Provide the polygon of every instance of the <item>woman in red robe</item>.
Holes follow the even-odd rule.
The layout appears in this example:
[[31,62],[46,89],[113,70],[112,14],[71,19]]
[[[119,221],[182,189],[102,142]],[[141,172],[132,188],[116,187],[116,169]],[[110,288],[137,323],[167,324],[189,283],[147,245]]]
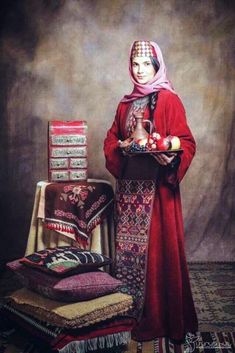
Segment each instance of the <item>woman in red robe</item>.
[[[135,41],[131,48],[129,62],[130,77],[134,85],[133,92],[122,99],[118,106],[114,122],[107,134],[104,144],[104,149],[107,170],[119,181],[124,179],[131,180],[136,171],[140,179],[152,179],[155,186],[148,229],[146,233],[147,241],[144,274],[143,308],[133,331],[133,338],[139,342],[153,340],[159,337],[166,337],[178,341],[182,341],[187,333],[197,331],[197,319],[191,291],[184,247],[184,233],[179,185],[189,167],[195,152],[195,141],[187,124],[185,111],[181,101],[167,77],[165,65],[160,48],[156,43],[147,41]],[[136,169],[134,169],[133,159],[137,157],[131,157],[122,152],[125,143],[135,127],[134,113],[139,110],[144,111],[144,119],[150,119],[154,125],[155,131],[163,137],[170,135],[179,137],[183,152],[179,154],[153,154],[148,161],[148,167],[142,163],[143,159],[138,160]],[[129,277],[125,271],[120,270],[117,274],[123,272],[118,277],[131,285],[132,279],[131,271],[135,273],[140,241],[139,234],[135,227],[123,226],[122,211],[116,215],[119,222],[118,232],[122,231],[122,242],[118,242],[117,253],[122,252],[119,257],[120,267],[124,268],[130,266]],[[143,198],[135,204],[137,197],[132,199],[132,207],[136,206],[136,214],[138,214]],[[128,265],[126,259],[137,248],[137,255],[129,258],[133,265]],[[137,239],[134,248],[130,244],[130,239]],[[118,197],[120,205],[128,197]],[[132,286],[135,287],[138,281],[138,277]],[[131,162],[133,167],[127,169]],[[149,173],[149,169],[157,173]],[[126,211],[127,207],[121,209]],[[131,176],[127,174],[131,172]]]

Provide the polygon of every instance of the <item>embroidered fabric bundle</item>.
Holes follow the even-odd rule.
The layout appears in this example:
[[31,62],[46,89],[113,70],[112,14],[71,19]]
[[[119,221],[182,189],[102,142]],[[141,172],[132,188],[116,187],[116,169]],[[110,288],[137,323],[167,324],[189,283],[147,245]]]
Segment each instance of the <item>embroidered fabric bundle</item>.
[[70,181],[87,180],[87,167],[88,163],[87,156],[87,131],[88,129],[87,122],[83,120],[75,121],[60,121],[54,120],[48,122],[48,179],[51,181],[61,182],[62,181]]
[[89,238],[92,231],[112,209],[113,199],[113,191],[111,185],[105,182],[92,182],[82,181],[75,183],[52,183],[46,186],[45,193],[45,224],[46,228],[51,229],[66,235],[70,236],[73,234],[77,242],[82,244],[89,245]]

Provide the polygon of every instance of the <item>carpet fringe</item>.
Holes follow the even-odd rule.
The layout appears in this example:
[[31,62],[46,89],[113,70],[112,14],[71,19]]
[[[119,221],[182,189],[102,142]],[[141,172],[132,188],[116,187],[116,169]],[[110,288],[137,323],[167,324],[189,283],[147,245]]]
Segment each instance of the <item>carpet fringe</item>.
[[76,341],[71,342],[62,348],[57,351],[60,353],[85,353],[89,351],[94,351],[98,349],[111,348],[115,346],[123,345],[127,345],[131,340],[131,333],[128,331],[123,331],[125,332],[121,332],[107,335],[86,340]]

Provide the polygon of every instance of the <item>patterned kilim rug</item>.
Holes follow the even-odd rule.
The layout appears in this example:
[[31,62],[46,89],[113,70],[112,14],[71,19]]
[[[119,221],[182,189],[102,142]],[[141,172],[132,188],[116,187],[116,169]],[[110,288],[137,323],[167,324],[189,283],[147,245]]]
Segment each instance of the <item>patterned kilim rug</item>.
[[[167,340],[161,339],[156,342],[158,346],[157,350],[161,353],[189,353],[193,352],[198,353],[235,353],[235,267],[235,263],[188,263],[190,280],[195,304],[199,322],[199,331],[196,336],[187,335],[185,344],[180,346],[175,346]],[[154,352],[154,342],[145,342],[142,346],[142,353],[150,353]],[[127,353],[136,353],[137,349],[137,343],[132,341]]]
[[[199,331],[196,336],[187,335],[185,344],[180,346],[175,346],[167,340],[163,339],[159,339],[155,344],[155,352],[164,353],[235,353],[235,290],[234,286],[235,280],[235,263],[190,263],[189,268],[192,290],[199,321]],[[47,349],[36,345],[27,336],[9,326],[3,324],[0,328],[0,353],[50,353]],[[10,291],[14,290],[19,284],[12,280],[12,276],[7,273],[0,281],[0,296],[6,295]],[[142,353],[154,353],[154,342],[144,342],[142,348]],[[137,349],[137,343],[132,341],[126,353],[136,353]],[[118,353],[116,350],[111,353]]]
[[[142,353],[153,353],[157,352],[162,353],[235,353],[235,334],[231,332],[222,332],[218,333],[210,332],[205,332],[203,333],[198,333],[197,335],[191,336],[186,337],[186,341],[185,344],[179,345],[176,346],[167,340],[163,339],[159,339],[156,343],[152,341],[153,342],[144,342],[142,345]],[[138,352],[136,342],[131,341],[131,343],[129,346],[129,350],[124,353],[134,353]]]
[[190,263],[189,266],[190,279],[194,300],[199,321],[199,329],[201,332],[220,331],[235,331],[235,263]]

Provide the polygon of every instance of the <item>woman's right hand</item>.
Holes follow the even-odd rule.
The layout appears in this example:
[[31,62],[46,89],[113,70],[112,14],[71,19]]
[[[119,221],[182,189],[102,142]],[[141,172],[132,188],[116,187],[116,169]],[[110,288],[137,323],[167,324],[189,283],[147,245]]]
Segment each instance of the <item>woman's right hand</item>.
[[167,152],[165,153],[153,153],[151,154],[157,161],[160,165],[166,166],[172,162],[177,154],[172,152],[171,153]]
[[120,148],[124,149],[130,146],[133,141],[133,138],[130,137],[125,140],[118,140],[118,143]]

